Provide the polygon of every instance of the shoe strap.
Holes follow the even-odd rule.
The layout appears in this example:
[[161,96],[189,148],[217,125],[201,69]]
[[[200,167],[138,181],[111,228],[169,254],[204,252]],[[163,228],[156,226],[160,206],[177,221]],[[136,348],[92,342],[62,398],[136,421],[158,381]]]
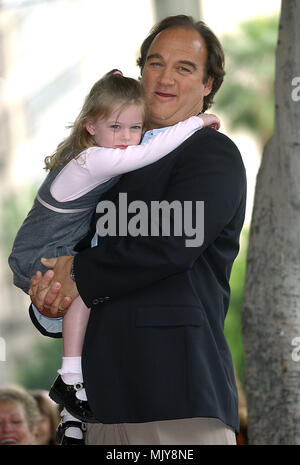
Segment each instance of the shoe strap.
[[63,422],[62,421],[61,426],[63,430],[63,434],[65,432],[67,428],[71,427],[75,427],[81,429],[84,433],[86,430],[86,424],[83,422],[78,421],[74,421],[70,420],[70,421]]

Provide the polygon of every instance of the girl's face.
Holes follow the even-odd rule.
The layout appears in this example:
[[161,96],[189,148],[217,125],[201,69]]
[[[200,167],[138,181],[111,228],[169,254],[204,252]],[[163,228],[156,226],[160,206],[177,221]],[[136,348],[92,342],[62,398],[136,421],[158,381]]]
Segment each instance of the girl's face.
[[143,124],[143,118],[141,106],[134,104],[130,104],[121,111],[117,110],[110,115],[107,119],[99,118],[93,121],[89,120],[86,124],[86,129],[94,138],[96,145],[107,148],[125,148],[130,145],[138,145],[141,139]]
[[26,418],[24,410],[21,404],[17,402],[7,401],[0,401],[0,445],[26,445],[35,444],[35,431],[31,431],[29,427],[28,422]]

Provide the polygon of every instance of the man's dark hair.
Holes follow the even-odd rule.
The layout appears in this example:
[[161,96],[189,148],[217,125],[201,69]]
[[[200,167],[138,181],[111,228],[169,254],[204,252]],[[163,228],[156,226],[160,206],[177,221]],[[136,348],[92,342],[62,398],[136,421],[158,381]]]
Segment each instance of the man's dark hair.
[[207,57],[205,70],[204,83],[206,83],[209,77],[213,78],[212,90],[210,94],[204,97],[203,107],[202,112],[204,112],[212,105],[214,96],[217,91],[220,87],[223,81],[225,73],[224,66],[224,52],[221,44],[215,35],[206,25],[203,21],[196,22],[191,16],[181,15],[167,17],[154,26],[142,44],[140,51],[140,56],[137,61],[137,65],[139,66],[142,74],[148,51],[155,37],[164,30],[171,27],[181,27],[196,30],[201,35],[205,42],[207,51]]

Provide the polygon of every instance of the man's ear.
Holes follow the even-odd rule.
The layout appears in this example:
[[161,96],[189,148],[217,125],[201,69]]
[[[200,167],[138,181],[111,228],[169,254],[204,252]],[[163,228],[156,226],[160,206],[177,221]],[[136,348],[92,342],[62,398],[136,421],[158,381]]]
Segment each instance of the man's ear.
[[93,136],[94,134],[95,136],[95,129],[94,124],[92,120],[88,120],[90,121],[87,121],[85,127],[89,134]]
[[205,84],[204,85],[204,94],[202,95],[206,96],[210,94],[211,93],[213,84],[214,78],[210,76],[207,80]]

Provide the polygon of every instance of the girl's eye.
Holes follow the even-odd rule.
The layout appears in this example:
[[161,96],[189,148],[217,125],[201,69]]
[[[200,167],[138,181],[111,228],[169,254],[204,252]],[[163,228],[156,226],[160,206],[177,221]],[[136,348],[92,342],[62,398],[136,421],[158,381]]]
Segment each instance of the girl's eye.
[[131,129],[136,130],[140,130],[143,128],[139,125],[135,125],[137,126],[132,126]]
[[120,129],[120,125],[116,124],[112,125],[111,124],[110,128],[116,130],[116,129]]

